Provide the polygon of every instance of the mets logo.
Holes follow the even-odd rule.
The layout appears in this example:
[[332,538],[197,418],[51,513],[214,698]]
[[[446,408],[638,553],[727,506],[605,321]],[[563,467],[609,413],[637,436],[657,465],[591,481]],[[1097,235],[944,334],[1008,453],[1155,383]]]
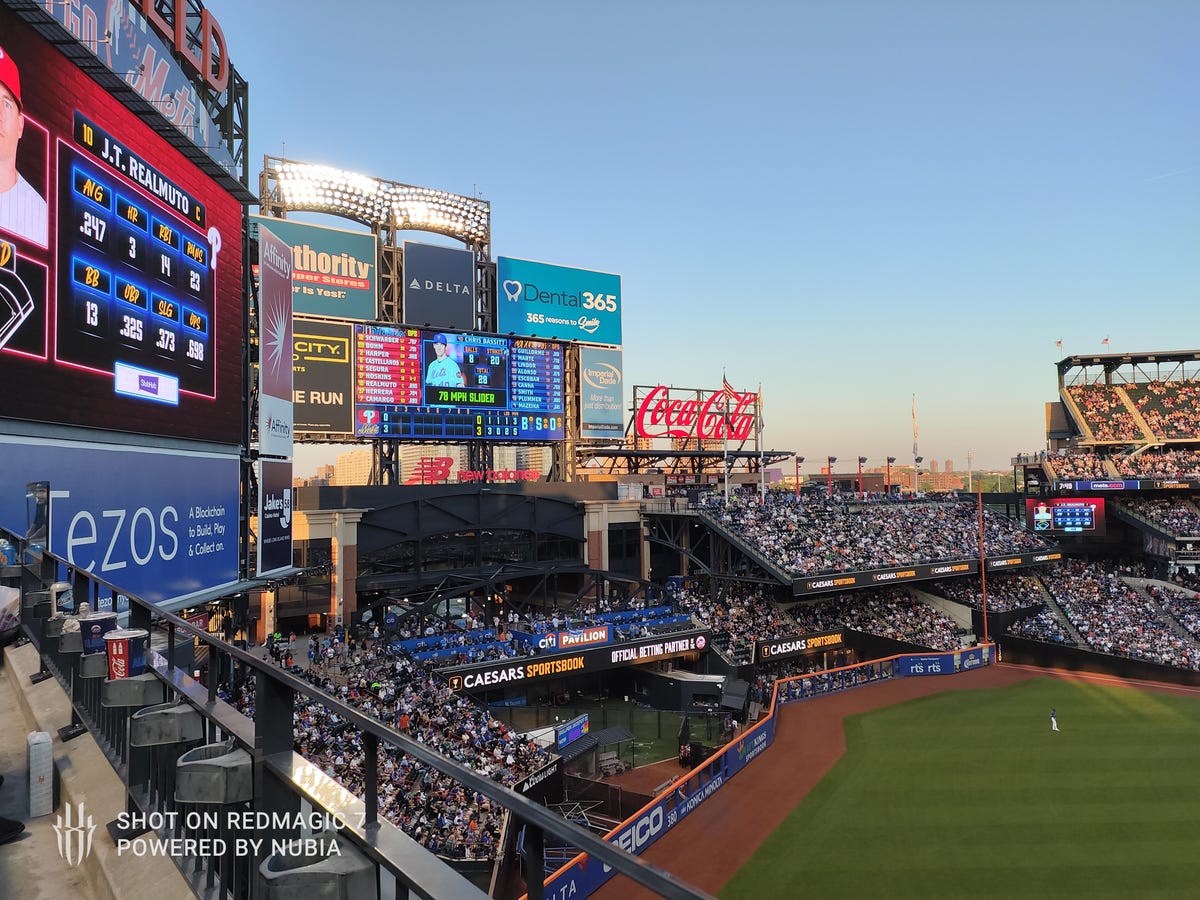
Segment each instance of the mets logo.
[[440,483],[447,481],[454,461],[453,457],[423,457],[419,461],[409,478],[403,483],[407,485]]
[[92,815],[87,814],[83,802],[74,811],[71,802],[65,802],[64,814],[57,815],[54,830],[56,834],[58,851],[63,859],[71,866],[77,866],[90,854],[95,826]]

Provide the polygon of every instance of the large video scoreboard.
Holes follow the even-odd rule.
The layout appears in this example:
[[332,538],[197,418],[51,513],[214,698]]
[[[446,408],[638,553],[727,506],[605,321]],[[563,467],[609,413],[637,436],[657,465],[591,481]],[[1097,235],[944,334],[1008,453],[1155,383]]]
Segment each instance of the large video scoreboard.
[[241,441],[242,393],[241,326],[241,206],[228,191],[196,167],[6,8],[0,8],[0,44],[10,78],[20,86],[20,135],[16,148],[18,172],[33,192],[26,195],[32,212],[15,217],[0,213],[0,283],[16,302],[0,306],[0,379],[7,387],[0,402],[0,417],[233,444]]
[[555,441],[564,439],[564,357],[562,344],[523,338],[452,332],[438,332],[379,325],[355,325],[355,434],[360,437],[439,440]]

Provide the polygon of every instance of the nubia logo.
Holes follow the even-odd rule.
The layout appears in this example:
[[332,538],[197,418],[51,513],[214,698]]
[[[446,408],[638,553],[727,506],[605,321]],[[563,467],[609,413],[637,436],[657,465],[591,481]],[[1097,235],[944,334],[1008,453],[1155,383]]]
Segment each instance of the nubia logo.
[[442,483],[448,480],[452,466],[454,461],[452,457],[425,457],[420,459],[411,476],[403,483],[407,485]]

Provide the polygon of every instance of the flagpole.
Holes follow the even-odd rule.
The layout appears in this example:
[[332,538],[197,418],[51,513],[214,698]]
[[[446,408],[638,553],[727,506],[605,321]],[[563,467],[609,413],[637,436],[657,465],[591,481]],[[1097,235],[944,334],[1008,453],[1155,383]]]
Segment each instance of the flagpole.
[[729,395],[726,371],[723,367],[723,384],[722,389],[724,401],[724,423],[723,431],[724,443],[723,447],[724,465],[724,489],[726,506],[729,506],[729,460],[728,456],[729,442],[728,438],[729,432]]
[[766,489],[765,482],[765,471],[764,464],[765,460],[762,439],[763,426],[762,409],[761,382],[759,382],[756,400],[756,417],[757,439],[760,461],[760,501],[765,502]]

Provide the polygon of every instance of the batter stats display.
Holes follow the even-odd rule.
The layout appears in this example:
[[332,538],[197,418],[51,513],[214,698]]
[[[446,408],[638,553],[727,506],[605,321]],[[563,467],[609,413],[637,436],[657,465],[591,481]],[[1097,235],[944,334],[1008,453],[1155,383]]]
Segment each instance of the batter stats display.
[[551,441],[564,439],[564,401],[563,350],[561,344],[500,336],[428,331],[373,325],[355,325],[355,415],[357,436],[432,440],[481,439],[520,441]]
[[21,121],[17,168],[39,198],[42,219],[0,217],[0,278],[11,310],[0,325],[0,381],[21,389],[5,391],[0,416],[232,444],[241,440],[241,208],[236,200],[11,13],[0,8],[0,73],[18,89]]

